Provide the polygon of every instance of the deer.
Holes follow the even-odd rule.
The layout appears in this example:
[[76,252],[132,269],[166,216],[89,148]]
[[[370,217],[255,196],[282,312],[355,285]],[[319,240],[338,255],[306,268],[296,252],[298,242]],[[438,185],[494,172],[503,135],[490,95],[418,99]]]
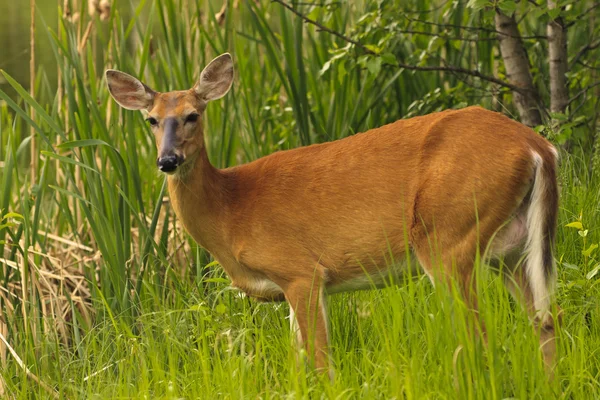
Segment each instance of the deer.
[[204,138],[203,114],[209,102],[224,97],[233,85],[234,71],[232,56],[226,52],[212,60],[203,70],[192,89],[159,93],[127,73],[109,69],[104,73],[111,97],[125,110],[142,110],[157,142],[157,169],[167,175],[170,203],[179,221],[192,238],[212,255],[229,277],[233,286],[262,301],[288,301],[292,334],[314,368],[331,373],[326,296],[338,292],[383,287],[407,273],[409,263],[389,261],[415,259],[433,283],[454,283],[466,305],[476,313],[478,306],[474,276],[477,254],[485,254],[490,266],[499,261],[507,288],[527,312],[538,335],[544,363],[551,366],[555,356],[555,290],[557,275],[553,256],[559,197],[557,178],[558,153],[555,147],[532,129],[504,115],[475,106],[404,119],[338,140],[276,152],[248,163],[224,169],[215,168],[209,160]]

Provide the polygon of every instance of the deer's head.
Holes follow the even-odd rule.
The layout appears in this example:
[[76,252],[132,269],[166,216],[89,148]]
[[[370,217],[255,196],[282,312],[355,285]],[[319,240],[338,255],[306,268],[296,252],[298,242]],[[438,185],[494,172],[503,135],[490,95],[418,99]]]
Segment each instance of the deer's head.
[[157,165],[160,171],[169,174],[174,174],[183,166],[192,162],[204,147],[202,116],[208,102],[223,97],[230,89],[233,79],[233,63],[230,55],[225,53],[212,60],[203,70],[197,83],[189,90],[160,93],[155,91],[137,79],[125,73],[115,70],[106,70],[106,77],[109,90],[112,96],[118,104],[127,109],[143,111],[155,137],[158,152]]

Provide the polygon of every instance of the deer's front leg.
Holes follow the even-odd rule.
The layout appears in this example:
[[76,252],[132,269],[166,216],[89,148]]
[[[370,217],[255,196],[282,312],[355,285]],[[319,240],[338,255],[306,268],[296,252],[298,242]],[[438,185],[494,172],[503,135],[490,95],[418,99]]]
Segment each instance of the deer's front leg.
[[[303,342],[301,332],[297,321],[295,315],[294,308],[290,307],[290,312],[289,316],[290,322],[290,329],[292,344],[297,351],[299,354],[299,352],[303,346]],[[298,354],[297,355],[296,360],[299,361]]]
[[[298,345],[302,344],[306,350],[310,361],[316,368],[327,372],[329,368],[328,333],[327,318],[324,300],[324,291],[321,279],[311,279],[290,283],[286,289],[285,295],[290,305],[290,322],[292,330],[292,335],[297,336]],[[299,335],[296,334],[299,329]]]

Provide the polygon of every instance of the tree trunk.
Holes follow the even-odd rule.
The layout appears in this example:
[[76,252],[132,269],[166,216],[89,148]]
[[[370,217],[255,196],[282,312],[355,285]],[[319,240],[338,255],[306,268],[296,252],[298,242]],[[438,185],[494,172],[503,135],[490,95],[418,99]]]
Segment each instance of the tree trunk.
[[519,30],[514,16],[507,16],[496,10],[495,21],[496,29],[499,33],[498,37],[500,46],[501,53],[505,65],[507,78],[510,83],[522,89],[522,92],[513,92],[514,102],[523,124],[532,127],[542,124],[541,114],[539,108],[539,95],[533,83],[529,62],[526,51],[521,40]]
[[[567,29],[565,26],[563,18],[559,17],[549,22],[547,26],[547,32],[549,48],[550,84],[551,98],[550,108],[552,112],[564,113],[568,104],[568,89],[566,77],[566,73],[568,69],[567,46]],[[548,0],[548,7],[554,10],[557,6],[556,1]]]

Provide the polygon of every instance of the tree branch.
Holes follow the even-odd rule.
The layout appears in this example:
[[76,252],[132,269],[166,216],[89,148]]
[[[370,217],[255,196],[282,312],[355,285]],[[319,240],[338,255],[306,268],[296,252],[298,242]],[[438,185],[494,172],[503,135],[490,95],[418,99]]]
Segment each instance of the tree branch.
[[371,55],[376,53],[368,49],[361,43],[355,40],[327,27],[316,21],[309,18],[305,15],[296,10],[296,9],[283,1],[279,0],[271,0],[281,5],[286,8],[299,17],[305,21],[315,26],[320,30],[331,34],[347,42],[355,45],[361,48]]
[[600,2],[596,2],[591,6],[579,15],[572,21],[566,24],[565,27],[568,28],[580,21],[581,21],[581,17],[587,14],[591,11],[600,6]]
[[586,63],[580,60],[577,63],[585,68],[593,70],[600,70],[600,67],[593,66]]
[[[524,93],[524,89],[505,81],[492,76],[486,75],[478,71],[455,66],[416,66],[403,63],[397,60],[398,67],[414,71],[429,71],[446,72],[459,73],[471,76],[494,83],[512,90],[518,93]],[[330,34],[356,46],[368,54],[375,55],[379,55],[371,50],[364,44],[330,28],[326,27],[317,21],[313,20],[300,12],[290,5],[281,0],[271,0],[281,5],[286,8],[299,17],[305,22],[315,26],[320,30]]]
[[589,90],[595,87],[600,85],[600,81],[598,81],[588,85],[580,91],[574,96],[570,99],[569,98],[568,104],[572,103],[575,100],[579,97],[584,94]]
[[573,65],[577,64],[580,58],[587,52],[594,49],[599,47],[600,45],[600,40],[597,41],[592,43],[589,43],[580,50],[575,56],[571,64]]
[[439,33],[422,31],[406,30],[394,30],[395,33],[411,34],[418,35],[422,35],[426,36],[437,37],[444,40],[453,41],[478,42],[489,41],[496,41],[497,37],[472,38],[446,36]]
[[442,1],[439,5],[427,10],[414,10],[402,9],[402,14],[428,14],[439,10],[445,6],[448,1]]
[[334,8],[338,8],[342,5],[342,1],[328,2],[322,1],[324,2],[298,2],[294,3],[297,5],[306,6],[312,6],[324,8],[329,9]]
[[[502,34],[505,36],[514,37],[512,36],[503,34],[503,33],[495,29],[477,26],[468,26],[452,24],[444,24],[427,21],[420,20],[406,16],[404,17],[411,22],[419,23],[427,25],[434,26],[444,29],[453,28],[464,30],[473,31],[479,31],[497,34],[499,35]],[[540,35],[532,35],[528,36],[517,36],[513,38],[519,38],[523,40],[546,40],[548,36]]]

